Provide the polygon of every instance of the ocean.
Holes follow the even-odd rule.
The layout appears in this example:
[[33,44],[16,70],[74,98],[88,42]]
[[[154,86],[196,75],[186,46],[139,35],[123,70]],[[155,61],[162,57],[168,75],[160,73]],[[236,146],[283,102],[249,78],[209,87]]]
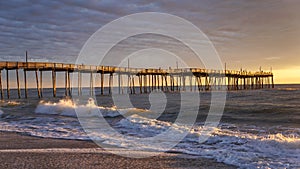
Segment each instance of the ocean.
[[[199,110],[194,125],[188,130],[188,134],[172,148],[168,152],[173,153],[186,154],[196,157],[210,158],[228,164],[234,165],[240,168],[300,168],[300,85],[276,85],[275,89],[228,91],[225,107],[222,118],[218,126],[213,128],[206,141],[199,143],[199,137],[204,129],[205,122],[211,103],[211,92],[200,92],[200,105],[194,102],[185,101],[186,107],[185,116],[190,116],[189,111]],[[52,89],[43,89],[43,99],[38,99],[36,92],[33,88],[29,93],[29,99],[19,99],[1,100],[0,105],[0,131],[16,132],[26,135],[47,138],[53,138],[77,140],[96,140],[106,145],[123,148],[131,146],[121,135],[139,138],[147,138],[155,136],[168,130],[175,121],[182,106],[182,99],[179,93],[162,93],[140,94],[130,95],[131,107],[125,106],[117,107],[110,95],[99,96],[93,99],[86,96],[84,102],[77,102],[63,96],[65,91],[58,88],[58,98],[52,98]],[[120,134],[112,138],[110,133],[102,132],[86,133],[74,110],[79,110],[90,118],[99,116],[98,110],[112,128]],[[150,141],[142,144],[136,143],[137,147],[151,151],[162,151]],[[172,129],[179,132],[186,131],[187,127],[184,123],[179,125]],[[97,123],[97,118],[92,118],[91,123]],[[12,90],[11,95],[16,97],[16,91]],[[156,114],[153,110],[162,111],[161,114]],[[83,92],[88,95],[88,89]],[[162,140],[156,140],[158,144]],[[152,108],[158,106],[157,110]],[[100,92],[96,89],[96,94]]]

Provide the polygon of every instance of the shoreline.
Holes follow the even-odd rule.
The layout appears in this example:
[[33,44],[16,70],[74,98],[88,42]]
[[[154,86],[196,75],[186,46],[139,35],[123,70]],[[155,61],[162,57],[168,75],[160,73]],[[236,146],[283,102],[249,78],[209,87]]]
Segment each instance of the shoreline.
[[72,140],[45,138],[24,135],[14,132],[6,132],[0,131],[0,168],[84,168],[152,168],[227,168],[229,169],[237,167],[217,162],[215,160],[181,154],[171,153],[164,153],[154,157],[137,159],[118,156],[105,151],[97,145],[91,141]]

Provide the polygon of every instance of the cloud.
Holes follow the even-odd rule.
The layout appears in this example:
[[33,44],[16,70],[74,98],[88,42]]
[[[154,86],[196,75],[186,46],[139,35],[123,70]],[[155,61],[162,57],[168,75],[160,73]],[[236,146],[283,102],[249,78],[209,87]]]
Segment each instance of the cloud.
[[7,59],[7,56],[15,57],[13,56],[23,55],[25,50],[29,50],[32,57],[45,57],[65,62],[76,59],[76,57],[85,41],[98,29],[103,25],[121,16],[132,13],[141,11],[150,10],[150,8],[155,8],[152,3],[142,3],[130,2],[125,4],[118,1],[39,1],[35,3],[28,1],[17,2],[13,1],[0,1],[0,9],[1,7],[0,16],[1,28],[0,37],[0,46],[1,50],[0,57],[1,60]]
[[[277,64],[291,64],[290,60],[297,60],[300,53],[297,46],[300,41],[300,26],[299,22],[300,16],[299,8],[300,2],[295,0],[288,0],[284,1],[278,0],[232,0],[228,1],[220,0],[201,0],[196,2],[191,0],[182,1],[178,0],[170,1],[163,0],[158,2],[150,0],[141,1],[137,0],[122,1],[112,0],[95,1],[97,0],[83,1],[78,0],[72,1],[63,0],[59,1],[25,1],[9,0],[11,1],[0,1],[0,46],[1,50],[0,55],[0,60],[17,60],[24,55],[25,50],[29,50],[30,56],[35,59],[44,58],[55,61],[66,62],[74,61],[85,41],[97,30],[102,26],[107,23],[122,16],[138,12],[145,12],[149,11],[170,13],[185,18],[193,23],[206,33],[216,46],[221,56],[230,59],[244,60],[251,57],[258,62],[262,60],[276,60],[277,58],[290,57],[290,59],[284,59],[284,62]],[[278,50],[284,50],[289,53],[282,53]],[[259,63],[253,62],[253,67]],[[241,64],[250,64],[241,62]],[[265,56],[273,56],[269,58]]]

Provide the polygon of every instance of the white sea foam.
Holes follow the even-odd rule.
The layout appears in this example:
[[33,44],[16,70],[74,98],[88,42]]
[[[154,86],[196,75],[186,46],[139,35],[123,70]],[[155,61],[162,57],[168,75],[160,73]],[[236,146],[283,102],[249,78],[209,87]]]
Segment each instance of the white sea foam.
[[[262,133],[255,134],[248,132],[242,132],[238,130],[232,130],[224,128],[214,128],[208,140],[202,144],[198,143],[199,136],[204,128],[201,126],[196,126],[189,132],[191,133],[172,150],[174,151],[216,159],[217,161],[238,166],[242,168],[295,168],[299,167],[300,151],[299,147],[300,139],[299,135],[284,135],[283,133],[269,134],[263,129],[256,128]],[[166,131],[173,123],[161,121],[154,119],[150,119],[137,115],[133,115],[125,119],[120,120],[115,126],[121,133],[133,136],[142,137],[149,137]],[[104,141],[103,143],[121,147],[125,147],[125,148],[131,144],[121,137],[109,137],[110,133],[89,133],[93,138]],[[157,147],[153,147],[151,143],[149,142],[148,146],[142,148],[146,150],[161,151]],[[181,131],[185,130],[187,126],[179,125],[173,129]],[[137,148],[143,144],[136,143]],[[165,140],[157,140],[159,143]],[[294,131],[298,133],[300,131]]]
[[1,100],[0,103],[0,107],[11,107],[21,105],[21,102],[8,100],[9,101],[3,100]]
[[[300,139],[299,135],[288,136],[281,133],[271,134],[266,134],[266,132],[258,134],[254,134],[246,132],[234,131],[228,129],[214,128],[208,140],[202,144],[198,144],[198,137],[203,129],[202,126],[196,126],[191,130],[189,135],[174,148],[174,151],[190,154],[197,155],[204,157],[217,159],[220,162],[231,164],[244,168],[294,168],[299,167],[300,151],[299,147],[300,143]],[[172,125],[172,123],[160,121],[155,119],[148,119],[138,115],[134,115],[126,119],[121,120],[117,125],[117,126],[122,133],[143,137],[148,137],[162,132],[168,129],[168,127]],[[105,143],[126,147],[126,141],[121,138],[106,138]],[[176,130],[183,130],[186,128],[183,124],[175,127]],[[144,148],[148,150],[150,149],[154,150],[158,148],[154,147],[151,147],[151,143],[149,143],[149,147]]]
[[99,112],[101,112],[102,116],[105,117],[114,117],[127,114],[131,114],[138,113],[147,112],[147,110],[134,108],[120,109],[115,108],[117,107],[105,107],[97,106],[94,102],[93,100],[89,100],[86,105],[76,105],[72,100],[68,99],[61,99],[58,103],[48,102],[41,101],[40,103],[35,110],[35,113],[41,114],[60,115],[62,116],[77,117],[76,111],[80,112],[84,112],[86,116],[100,116]]

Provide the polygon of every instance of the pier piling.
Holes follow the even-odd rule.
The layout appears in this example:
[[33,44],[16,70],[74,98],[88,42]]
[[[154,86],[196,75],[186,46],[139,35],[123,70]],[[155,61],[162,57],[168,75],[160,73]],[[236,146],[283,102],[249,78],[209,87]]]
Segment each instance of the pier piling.
[[16,75],[17,83],[18,97],[20,100],[21,96],[20,86],[19,75],[19,69],[16,69]]
[[5,99],[3,97],[3,93],[2,80],[2,71],[0,69],[0,88],[1,96],[1,100]]
[[6,80],[7,84],[6,82],[7,86],[7,98],[10,99],[10,88],[9,75],[9,71],[10,70],[6,69]]

